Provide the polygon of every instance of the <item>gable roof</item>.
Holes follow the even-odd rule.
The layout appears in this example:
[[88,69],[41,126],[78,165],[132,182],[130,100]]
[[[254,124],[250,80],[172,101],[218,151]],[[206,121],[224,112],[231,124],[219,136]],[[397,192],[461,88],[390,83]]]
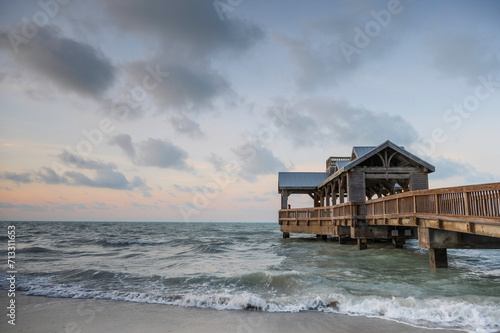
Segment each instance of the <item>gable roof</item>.
[[350,163],[350,161],[337,161],[337,165],[339,169],[340,169],[344,167]]
[[317,189],[318,185],[322,183],[327,177],[328,179],[329,174],[325,172],[279,172],[278,177],[278,190],[280,193],[282,189],[299,190],[311,190],[313,191]]
[[357,146],[353,147],[351,158],[351,161],[361,157],[366,154],[373,150],[373,149],[378,148],[375,146]]
[[430,172],[435,172],[435,167],[409,152],[402,147],[398,146],[388,140],[383,143],[374,149],[368,152],[362,156],[355,160],[350,163],[345,168],[345,172],[352,168],[358,165],[362,162],[375,155],[387,148],[390,148],[404,156],[412,160],[423,167],[424,167]]
[[398,146],[388,140],[380,145],[370,150],[367,150],[372,147],[355,147],[353,149],[353,155],[356,148],[358,148],[359,153],[365,153],[346,165],[342,168],[341,168],[322,182],[318,187],[322,186],[334,179],[343,173],[348,171],[353,168],[375,155],[387,148],[390,148],[401,154],[406,157],[412,160],[421,166],[427,169],[429,173],[433,172],[435,171],[435,167],[416,156],[407,151],[402,147]]

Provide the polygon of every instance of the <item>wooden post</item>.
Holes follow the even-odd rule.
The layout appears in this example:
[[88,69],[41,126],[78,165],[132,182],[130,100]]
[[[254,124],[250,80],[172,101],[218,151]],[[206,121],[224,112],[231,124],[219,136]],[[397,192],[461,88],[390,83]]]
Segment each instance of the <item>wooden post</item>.
[[438,194],[436,194],[434,195],[435,199],[435,213],[436,215],[439,214],[439,209]]
[[281,209],[287,209],[288,207],[287,200],[289,195],[287,190],[286,192],[284,189],[281,194]]
[[359,239],[358,237],[357,242],[358,250],[366,250],[367,248],[367,239]]
[[336,202],[336,196],[334,194],[334,183],[332,183],[334,182],[330,183],[329,188],[329,195],[331,198],[331,206],[334,206]]
[[392,238],[392,243],[394,248],[404,248],[404,239],[400,238],[394,238],[393,240]]
[[339,182],[339,202],[340,204],[344,203],[344,194],[345,196],[344,189],[344,178],[342,177]]
[[470,215],[469,200],[469,196],[468,192],[464,192],[463,194],[464,198],[464,208],[465,212],[464,212],[466,216],[468,216]]
[[314,193],[313,200],[313,207],[319,207],[320,205],[320,197],[317,191]]
[[339,235],[339,244],[344,245],[347,243],[347,239],[345,238],[348,238],[344,235]]
[[441,249],[443,248],[429,248],[429,252],[430,266],[432,268],[448,268],[447,252],[447,248]]
[[337,203],[337,192],[335,190],[335,186],[336,188],[335,184],[332,184],[332,206],[336,205]]
[[283,238],[285,239],[290,238],[290,234],[287,232],[283,232]]

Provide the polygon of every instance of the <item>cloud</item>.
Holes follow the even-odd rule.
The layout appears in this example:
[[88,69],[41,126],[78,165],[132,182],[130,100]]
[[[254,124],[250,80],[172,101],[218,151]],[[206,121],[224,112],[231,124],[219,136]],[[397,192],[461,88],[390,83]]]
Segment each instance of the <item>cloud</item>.
[[131,184],[132,188],[137,188],[141,190],[143,194],[143,197],[150,197],[152,196],[150,192],[149,192],[152,188],[147,185],[145,180],[143,178],[136,176],[135,176],[132,181]]
[[98,169],[94,178],[92,179],[82,173],[71,171],[67,171],[64,175],[68,178],[71,185],[81,185],[85,186],[94,187],[116,189],[132,189],[132,185],[126,178],[122,173],[118,172],[108,169]]
[[218,15],[211,1],[181,0],[172,0],[168,1],[156,0],[147,1],[139,3],[133,0],[106,0],[108,16],[117,23],[121,30],[143,34],[148,36],[156,35],[165,48],[172,48],[173,46],[182,53],[204,57],[219,51],[242,51],[247,49],[263,36],[263,31],[255,25],[239,19],[231,19],[221,20]]
[[142,210],[149,210],[153,208],[156,209],[161,209],[156,205],[143,204],[135,202],[131,202],[131,205]]
[[93,206],[90,208],[94,209],[103,210],[108,210],[112,208],[107,204],[103,202],[93,202]]
[[[0,173],[0,178],[6,179],[20,183],[27,183],[36,182],[48,184],[63,184],[75,186],[83,186],[121,190],[132,190],[137,189],[142,191],[144,197],[151,197],[150,191],[151,189],[143,178],[136,176],[130,181],[124,174],[116,170],[117,168],[116,164],[83,158],[67,151],[65,151],[57,156],[64,164],[72,168],[86,170],[92,172],[93,176],[88,175],[74,170],[67,171],[60,175],[50,167],[41,167],[38,171],[34,172],[17,173],[7,172]],[[31,175],[35,175],[34,179]]]
[[202,186],[195,186],[191,187],[187,186],[182,186],[174,183],[173,188],[174,186],[175,191],[189,193],[208,193],[212,194],[216,192],[220,192],[222,190],[218,187]]
[[138,155],[137,162],[139,165],[152,166],[163,168],[170,168],[182,170],[186,170],[188,167],[185,160],[188,156],[186,152],[169,141],[149,138],[150,139],[138,143]]
[[17,209],[26,212],[43,212],[47,211],[48,206],[44,205],[37,205],[23,204],[17,205],[7,202],[0,202],[0,208],[13,209]]
[[444,34],[434,38],[430,42],[430,47],[433,64],[443,75],[451,79],[455,79],[459,78],[464,79],[470,84],[474,86],[478,84],[478,77],[490,74],[496,74],[500,69],[500,62],[497,58],[492,46],[492,41],[488,44],[468,35],[458,35]]
[[29,183],[33,182],[31,175],[29,172],[20,173],[12,172],[4,172],[0,174],[0,178],[18,183]]
[[151,189],[142,178],[135,176],[132,180],[128,180],[124,174],[116,170],[117,168],[116,164],[83,158],[67,151],[65,151],[58,156],[60,160],[70,167],[79,169],[90,170],[94,172],[94,177],[92,178],[82,172],[72,171],[66,171],[63,175],[59,175],[52,169],[45,167],[38,174],[42,182],[53,184],[60,184],[62,183],[75,186],[84,186],[100,188],[106,188],[120,190],[129,190],[138,189],[142,191],[145,197],[152,196],[149,192]]
[[474,184],[495,182],[497,178],[493,175],[479,171],[471,164],[444,157],[426,157],[425,159],[435,166],[436,172],[431,175],[435,179],[443,180],[448,179],[454,177],[463,177],[465,184]]
[[270,150],[258,144],[246,142],[236,148],[231,150],[237,155],[240,167],[240,177],[250,182],[256,182],[258,175],[274,174],[280,171],[286,171],[287,169],[283,162],[276,158]]
[[[263,30],[256,25],[239,18],[220,19],[212,2],[189,0],[152,0],[139,3],[133,0],[105,0],[98,2],[91,2],[86,8],[68,7],[64,14],[72,28],[71,32],[64,26],[46,25],[38,29],[34,37],[20,44],[12,58],[20,72],[30,71],[53,83],[62,91],[70,91],[97,99],[103,112],[121,120],[132,120],[145,114],[143,109],[150,101],[155,111],[176,114],[186,111],[195,112],[213,108],[218,98],[228,99],[235,95],[227,78],[221,74],[214,63],[242,54],[265,37]],[[133,43],[137,47],[131,52],[120,52],[119,61],[113,62],[98,48],[81,40],[106,40],[112,34],[127,37],[125,43]],[[198,138],[202,133],[195,121],[189,123],[181,117],[171,120],[175,130]],[[0,49],[13,50],[8,36],[16,34],[21,38],[24,25],[19,24],[8,30],[0,30]],[[95,21],[80,22],[72,16],[83,10],[103,11],[106,19],[104,26],[98,14]],[[132,88],[143,88],[145,100],[134,100]],[[46,96],[37,89],[26,89],[31,96]],[[29,11],[41,11],[34,3]],[[80,40],[70,37],[70,33],[82,36]],[[22,16],[27,9],[14,11]],[[129,103],[139,104],[140,108],[130,107]],[[117,112],[124,107],[127,111]],[[121,85],[127,86],[122,92]]]
[[[322,19],[306,22],[301,37],[292,37],[282,34],[275,34],[274,38],[288,53],[296,68],[294,79],[296,84],[300,91],[314,91],[320,88],[337,84],[340,80],[344,80],[357,71],[363,64],[383,58],[387,54],[397,45],[406,28],[407,21],[400,18],[406,14],[404,10],[397,14],[392,16],[388,24],[382,27],[371,13],[387,9],[387,2],[379,2],[367,1],[365,2],[350,2],[346,4],[336,4],[342,8],[337,10],[333,9],[333,13]],[[370,22],[380,27],[379,33],[371,37],[367,37],[363,43],[357,43],[358,36],[365,33],[366,26]],[[355,52],[350,51],[355,48]]]
[[222,157],[214,153],[212,153],[205,159],[209,162],[214,166],[215,170],[219,172],[224,171],[226,171],[227,163]]
[[191,168],[185,163],[188,155],[182,148],[176,146],[168,140],[152,139],[152,138],[133,144],[130,135],[126,134],[121,134],[110,139],[110,145],[118,145],[126,154],[135,165],[152,166],[162,168],[168,168],[182,170],[188,170]]
[[[345,102],[326,97],[314,97],[294,101],[276,100],[274,104],[267,112],[267,116],[275,121],[275,126],[279,131],[280,136],[290,139],[298,147],[320,145],[324,144],[325,137],[348,145],[370,144],[375,145],[389,139],[402,145],[406,145],[415,141],[419,137],[414,127],[400,116],[393,115],[386,113],[379,113],[368,110],[363,107],[355,107]],[[286,117],[276,117],[277,111],[285,109]]]
[[178,133],[184,133],[193,138],[201,138],[206,135],[201,131],[200,126],[197,122],[190,118],[184,115],[175,116],[170,119],[170,123],[174,129]]
[[126,134],[120,134],[110,139],[110,144],[113,145],[118,145],[125,153],[131,160],[135,160],[136,156],[136,152],[132,142],[132,139],[130,135]]
[[52,209],[57,210],[67,211],[74,212],[76,208],[77,209],[83,210],[87,209],[87,206],[83,204],[79,203],[71,203],[67,204],[56,204],[56,205],[52,207]]
[[112,163],[107,163],[100,161],[88,159],[85,159],[78,155],[72,153],[66,150],[65,150],[60,154],[59,153],[58,158],[67,165],[75,168],[82,169],[98,170],[102,169],[109,170],[109,169],[113,170],[117,168],[116,164]]
[[99,188],[105,188],[117,190],[131,190],[138,189],[142,192],[144,197],[151,197],[150,188],[142,178],[136,176],[130,181],[120,172],[109,169],[98,169],[94,171],[96,175],[92,178],[80,172],[70,171],[65,172],[64,176],[67,180],[67,185],[80,186],[85,186]]
[[43,167],[36,173],[42,183],[51,184],[64,184],[68,182],[67,179],[57,174],[52,168],[47,167]]
[[139,3],[133,0],[106,0],[108,13],[111,20],[122,33],[125,31],[141,39],[145,38],[156,41],[156,49],[149,50],[147,57],[122,64],[122,69],[136,82],[142,82],[147,68],[160,68],[163,73],[168,73],[168,77],[162,77],[161,82],[147,91],[154,98],[160,112],[165,111],[179,112],[183,111],[198,112],[202,109],[211,108],[218,97],[228,98],[234,95],[229,81],[214,67],[214,60],[240,55],[263,38],[264,32],[256,25],[236,18],[221,20],[211,1],[179,0],[164,1],[154,0]]
[[195,59],[191,60],[178,54],[168,56],[161,54],[160,56],[122,65],[124,72],[128,74],[133,82],[143,82],[145,76],[148,73],[147,68],[157,68],[158,84],[148,82],[147,84],[152,86],[148,90],[148,95],[152,96],[156,102],[158,111],[170,111],[177,112],[181,109],[188,111],[198,111],[202,108],[212,108],[214,99],[220,96],[230,97],[232,93],[229,82],[213,69],[208,59]]
[[173,184],[174,189],[179,192],[192,193],[193,193],[193,189],[191,187],[178,185],[179,184]]
[[[20,65],[48,78],[62,90],[76,92],[87,96],[98,97],[102,96],[114,83],[116,74],[115,68],[109,59],[100,51],[87,44],[79,42],[63,36],[61,29],[55,26],[46,26],[39,28],[35,36],[26,43],[19,46],[19,51],[14,54],[14,58]],[[4,43],[0,47],[9,48],[8,37],[12,32],[0,32],[0,40],[4,38]]]

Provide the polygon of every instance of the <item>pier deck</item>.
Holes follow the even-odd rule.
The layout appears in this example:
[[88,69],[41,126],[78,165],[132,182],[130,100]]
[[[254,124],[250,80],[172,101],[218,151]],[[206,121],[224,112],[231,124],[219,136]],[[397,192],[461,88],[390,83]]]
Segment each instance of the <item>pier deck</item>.
[[430,248],[431,267],[447,267],[446,248],[467,248],[500,249],[500,183],[405,192],[359,203],[349,202],[326,207],[283,209],[279,211],[279,219],[280,229],[286,238],[290,233],[300,233],[337,236],[341,239],[347,238],[356,239],[361,250],[366,248],[366,241],[370,239],[391,239],[396,247],[401,247],[405,239],[418,239],[421,247]]

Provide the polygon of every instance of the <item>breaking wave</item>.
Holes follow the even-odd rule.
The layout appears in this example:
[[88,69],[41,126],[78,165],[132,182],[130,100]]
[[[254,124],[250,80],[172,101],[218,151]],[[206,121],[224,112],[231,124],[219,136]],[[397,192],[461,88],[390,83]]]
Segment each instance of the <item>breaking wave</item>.
[[[174,293],[154,291],[147,292],[115,290],[89,289],[86,283],[90,280],[127,279],[126,274],[97,271],[88,271],[80,272],[76,271],[63,274],[67,280],[70,276],[74,283],[55,283],[57,279],[53,276],[39,276],[19,284],[26,295],[30,295],[65,298],[100,299],[171,305],[187,307],[212,308],[219,310],[246,310],[270,312],[290,312],[315,311],[388,319],[420,327],[458,329],[474,332],[498,332],[500,328],[500,309],[498,297],[467,299],[461,300],[450,298],[421,299],[414,297],[390,297],[353,295],[341,290],[332,293],[291,296],[279,292],[272,295],[264,295],[246,291],[234,284],[229,288],[217,290],[208,288],[205,292],[178,292]],[[293,272],[282,275],[261,273],[239,277],[239,283],[257,284],[271,288],[284,283],[283,287],[292,279],[302,273]],[[185,284],[191,281],[179,278],[152,277],[145,279],[150,283],[164,281],[163,285]]]

